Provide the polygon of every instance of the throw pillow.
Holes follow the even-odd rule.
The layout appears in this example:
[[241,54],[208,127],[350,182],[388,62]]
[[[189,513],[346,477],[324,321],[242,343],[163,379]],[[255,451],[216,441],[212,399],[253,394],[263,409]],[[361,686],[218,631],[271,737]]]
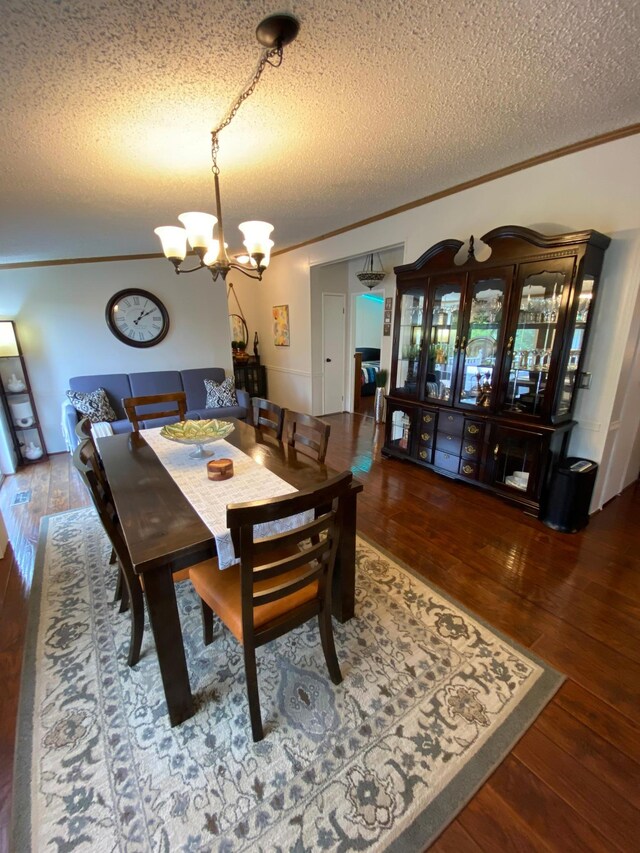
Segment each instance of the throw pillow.
[[206,408],[215,408],[233,406],[238,406],[234,380],[232,377],[226,377],[221,384],[207,378],[204,381],[207,393],[206,402]]
[[117,416],[113,409],[103,388],[99,388],[91,392],[78,392],[70,390],[66,392],[69,400],[78,412],[88,417],[91,423],[106,422],[111,422],[117,420]]

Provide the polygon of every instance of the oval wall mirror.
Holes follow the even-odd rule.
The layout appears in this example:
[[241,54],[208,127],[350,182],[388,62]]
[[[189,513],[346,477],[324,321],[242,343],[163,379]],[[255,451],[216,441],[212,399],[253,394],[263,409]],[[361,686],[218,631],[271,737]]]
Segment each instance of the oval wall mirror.
[[248,328],[246,322],[242,316],[238,314],[230,314],[229,316],[231,336],[231,341],[242,341],[246,346],[248,343]]

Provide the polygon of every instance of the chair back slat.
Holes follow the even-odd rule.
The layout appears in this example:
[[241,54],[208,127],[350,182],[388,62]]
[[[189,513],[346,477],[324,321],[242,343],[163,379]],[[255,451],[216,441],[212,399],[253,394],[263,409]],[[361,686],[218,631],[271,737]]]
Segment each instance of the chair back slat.
[[266,604],[277,600],[289,595],[291,595],[319,578],[322,572],[322,566],[320,565],[298,576],[295,581],[285,582],[275,586],[270,587],[268,591],[255,591],[253,595],[253,603],[254,607]]
[[[267,500],[227,506],[227,524],[232,532],[239,530],[239,548],[241,579],[241,600],[243,632],[258,644],[264,641],[259,630],[253,630],[253,608],[290,596],[314,582],[318,585],[316,604],[319,612],[320,603],[330,591],[331,579],[344,512],[344,500],[352,484],[352,472],[346,472],[318,487]],[[288,518],[311,510],[322,512],[318,518],[286,533],[255,540],[255,525]],[[292,610],[287,625],[291,628],[309,610],[306,600],[302,609]],[[258,588],[260,581],[280,579],[281,583],[269,586],[267,592]],[[307,570],[295,571],[306,565],[310,566]],[[300,545],[308,546],[310,539],[311,546],[301,550]]]
[[[292,550],[290,555],[266,564],[260,563],[257,567],[254,562],[254,578],[255,582],[274,578],[292,571],[297,568],[305,564],[316,560],[320,561],[327,550],[326,543],[323,541],[313,545],[310,549],[298,550],[300,549]],[[279,548],[279,554],[283,552]]]
[[[122,398],[122,403],[128,419],[132,424],[134,431],[138,432],[142,421],[178,416],[179,421],[185,420],[186,412],[186,392],[173,392],[166,394]],[[138,407],[158,406],[159,405],[170,404],[170,408],[166,409],[138,412]]]
[[284,409],[272,402],[263,398],[253,397],[251,401],[253,421],[254,426],[273,435],[277,440],[281,440],[282,436],[284,420]]
[[330,432],[330,425],[320,419],[305,413],[296,412],[286,409],[285,414],[285,430],[289,446],[293,447],[311,450],[319,463],[323,464],[325,460]]
[[334,499],[345,491],[351,484],[353,476],[349,470],[317,486],[276,497],[254,501],[229,504],[227,508],[226,523],[232,534],[235,528],[239,528],[246,524],[261,524],[280,519],[316,508],[329,507]]
[[254,540],[253,546],[255,556],[259,557],[265,553],[272,553],[274,549],[283,549],[297,544],[303,539],[311,539],[318,536],[326,527],[326,520],[323,515],[317,519],[292,531],[279,533],[267,538]]

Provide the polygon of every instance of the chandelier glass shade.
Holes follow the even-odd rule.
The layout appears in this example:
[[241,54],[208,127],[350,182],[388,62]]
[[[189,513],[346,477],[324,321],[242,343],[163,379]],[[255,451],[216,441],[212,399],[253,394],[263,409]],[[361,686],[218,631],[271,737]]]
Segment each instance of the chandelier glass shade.
[[[269,223],[255,220],[245,221],[239,225],[246,253],[231,260],[227,253],[228,244],[224,240],[217,157],[219,145],[218,133],[230,123],[241,105],[253,92],[266,65],[278,68],[282,62],[284,46],[294,40],[299,30],[299,22],[292,15],[282,14],[268,17],[259,24],[255,34],[263,49],[253,77],[232,105],[221,123],[211,134],[212,168],[214,184],[216,215],[194,211],[181,214],[177,217],[184,227],[174,226],[161,226],[153,230],[160,239],[165,257],[173,263],[176,273],[188,273],[205,268],[210,271],[214,280],[221,276],[224,280],[230,270],[235,269],[254,279],[261,280],[264,270],[268,267],[274,242],[270,236],[274,226]],[[199,258],[200,264],[190,269],[183,269],[181,265],[188,253],[188,245]],[[217,224],[217,237],[213,232]]]
[[382,281],[386,277],[386,273],[382,266],[381,260],[379,254],[376,254],[378,265],[377,270],[374,266],[374,259],[373,252],[366,257],[363,269],[360,273],[357,273],[357,277],[362,284],[370,290]]

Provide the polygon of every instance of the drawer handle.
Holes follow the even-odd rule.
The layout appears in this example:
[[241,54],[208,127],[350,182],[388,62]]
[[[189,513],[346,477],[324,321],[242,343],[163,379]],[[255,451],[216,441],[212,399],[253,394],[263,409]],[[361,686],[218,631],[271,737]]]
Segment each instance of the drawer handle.
[[465,465],[464,465],[462,469],[464,474],[469,474],[473,473],[473,466],[467,464]]
[[479,433],[480,429],[478,426],[472,424],[468,426],[468,430],[469,434],[474,435],[478,433]]
[[495,445],[493,453],[495,459],[497,460],[498,458],[500,447],[499,443]]
[[465,451],[471,455],[475,454],[477,451],[476,447],[472,445],[469,445],[465,446]]
[[445,460],[447,460],[451,458],[451,456],[449,454],[445,453],[443,455]]
[[419,454],[420,458],[425,459],[427,458],[427,452],[423,450],[419,452]]
[[454,420],[454,416],[452,415],[450,415],[446,418],[451,422],[455,421]]
[[432,416],[427,414],[423,416],[423,422],[426,423],[430,423],[432,419]]
[[449,435],[447,435],[446,438],[448,441],[452,441],[453,440],[453,436]]
[[430,434],[426,433],[422,433],[421,435],[421,439],[425,442],[429,441],[430,437]]

